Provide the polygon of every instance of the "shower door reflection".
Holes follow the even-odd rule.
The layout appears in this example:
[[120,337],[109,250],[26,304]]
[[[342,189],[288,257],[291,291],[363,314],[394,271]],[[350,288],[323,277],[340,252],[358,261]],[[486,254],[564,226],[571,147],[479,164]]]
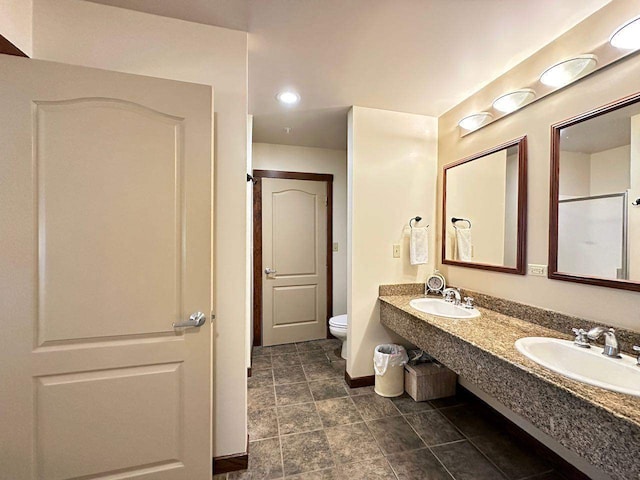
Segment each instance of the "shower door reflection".
[[585,276],[624,279],[628,279],[627,233],[628,229],[627,220],[627,192],[606,195],[572,198],[559,201],[558,260],[558,270]]

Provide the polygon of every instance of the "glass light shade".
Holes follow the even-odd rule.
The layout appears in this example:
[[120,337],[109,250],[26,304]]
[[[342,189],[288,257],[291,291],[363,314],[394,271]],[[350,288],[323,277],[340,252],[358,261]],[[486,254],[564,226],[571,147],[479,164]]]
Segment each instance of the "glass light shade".
[[633,50],[640,48],[640,16],[626,23],[617,29],[612,35],[609,41],[612,46],[616,48]]
[[520,90],[512,91],[497,98],[493,103],[493,107],[497,110],[504,113],[510,113],[518,109],[532,101],[535,97],[535,92],[530,89],[522,89]]
[[597,64],[597,58],[593,55],[581,55],[561,62],[545,70],[540,77],[540,81],[545,85],[552,87],[559,88],[569,84],[578,78],[593,70]]
[[465,117],[459,121],[458,125],[465,130],[472,131],[477,129],[489,122],[493,118],[491,114],[487,112],[480,112]]
[[300,99],[300,97],[297,93],[289,91],[283,91],[285,92],[281,92],[276,95],[277,100],[285,104],[293,104],[297,103]]

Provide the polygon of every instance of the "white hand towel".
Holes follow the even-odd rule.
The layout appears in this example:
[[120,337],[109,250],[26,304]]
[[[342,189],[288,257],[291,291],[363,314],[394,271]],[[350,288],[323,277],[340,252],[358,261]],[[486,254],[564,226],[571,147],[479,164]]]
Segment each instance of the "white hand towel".
[[411,265],[419,265],[428,263],[428,231],[426,227],[411,227],[410,248],[410,261]]
[[463,261],[472,261],[472,241],[471,230],[470,228],[464,229],[457,228],[455,231],[456,235],[457,259]]

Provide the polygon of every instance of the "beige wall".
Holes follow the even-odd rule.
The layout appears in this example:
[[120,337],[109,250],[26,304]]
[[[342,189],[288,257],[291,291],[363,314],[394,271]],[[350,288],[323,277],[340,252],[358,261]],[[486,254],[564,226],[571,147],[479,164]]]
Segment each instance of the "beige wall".
[[[494,83],[439,118],[439,160],[440,166],[520,136],[528,134],[528,232],[527,263],[547,265],[548,261],[548,229],[550,146],[550,125],[633,93],[640,90],[640,62],[634,57],[594,74],[503,119],[463,138],[459,136],[457,122],[477,105],[489,103],[497,96]],[[585,318],[608,325],[624,327],[640,330],[640,297],[637,293],[548,279],[544,277],[512,275],[450,266],[445,269],[448,281],[455,285]],[[497,87],[507,85],[515,86],[508,74],[497,81]],[[623,23],[618,17],[609,23]],[[618,7],[625,5],[617,2]]]
[[220,456],[246,451],[246,425],[245,306],[246,296],[245,243],[247,90],[247,33],[192,23],[75,0],[34,0],[34,58],[204,84],[213,85],[215,106],[215,276],[214,309],[217,317],[214,328],[214,456]]
[[623,192],[630,188],[630,144],[619,147],[592,154],[590,160],[590,195],[598,195]]
[[591,172],[591,168],[590,155],[585,153],[565,151],[561,151],[560,156],[560,199],[578,197],[590,196]]
[[516,266],[517,260],[517,241],[519,178],[519,159],[517,154],[512,154],[507,156],[506,171],[505,204],[504,252],[504,265],[512,266]]
[[23,51],[27,56],[32,56],[33,51],[32,44],[32,26],[33,4],[32,0],[0,0],[0,34],[6,38]]
[[[504,241],[499,241],[505,237],[505,222],[506,218],[505,207],[506,193],[507,151],[502,150],[447,170],[447,215],[444,220],[447,227],[447,243],[446,254],[448,259],[458,260],[456,244],[455,228],[450,220],[453,216],[468,219],[472,222],[472,262],[502,265],[504,261]],[[466,222],[458,222],[457,227],[466,228]]]
[[[631,119],[630,169],[630,184],[629,201],[632,202],[640,197],[640,115],[635,115]],[[629,228],[629,247],[628,251],[629,259],[629,274],[630,278],[640,279],[640,206],[629,206],[628,216]],[[636,323],[638,331],[640,329],[640,320]]]
[[624,192],[629,188],[630,170],[630,145],[620,147],[590,154],[570,151],[561,151],[560,174],[560,192],[561,198],[592,196]]
[[338,243],[339,251],[333,253],[333,315],[347,313],[347,300],[346,285],[347,269],[346,265],[347,249],[347,151],[341,150],[257,143],[253,143],[253,169],[291,171],[313,173],[325,173],[334,175],[333,190],[333,241]]
[[[246,182],[246,189],[246,287],[247,291],[246,308],[246,346],[245,357],[247,369],[251,367],[251,358],[254,335],[253,328],[253,242],[253,182]],[[246,173],[251,174],[253,167],[252,147],[253,131],[253,115],[247,115],[247,152]]]
[[[380,284],[412,282],[424,282],[428,274],[432,273],[436,261],[435,238],[435,189],[437,170],[437,118],[359,107],[353,107],[349,114],[348,141],[348,254],[347,267],[349,328],[347,371],[353,377],[373,375],[373,351],[376,345],[394,340],[406,343],[381,326],[379,319],[378,288]],[[423,217],[422,225],[430,225],[429,264],[411,267],[408,255],[408,221],[418,215]],[[393,258],[392,245],[401,243],[401,259]]]

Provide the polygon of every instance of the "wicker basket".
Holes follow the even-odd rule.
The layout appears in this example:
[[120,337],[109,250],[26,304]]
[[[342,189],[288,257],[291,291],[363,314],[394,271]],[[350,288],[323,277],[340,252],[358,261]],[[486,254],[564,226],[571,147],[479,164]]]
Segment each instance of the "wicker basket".
[[422,401],[435,399],[452,396],[456,394],[457,375],[452,371],[446,367],[438,363],[425,363],[416,365],[405,365],[405,389],[410,396],[416,401]]

